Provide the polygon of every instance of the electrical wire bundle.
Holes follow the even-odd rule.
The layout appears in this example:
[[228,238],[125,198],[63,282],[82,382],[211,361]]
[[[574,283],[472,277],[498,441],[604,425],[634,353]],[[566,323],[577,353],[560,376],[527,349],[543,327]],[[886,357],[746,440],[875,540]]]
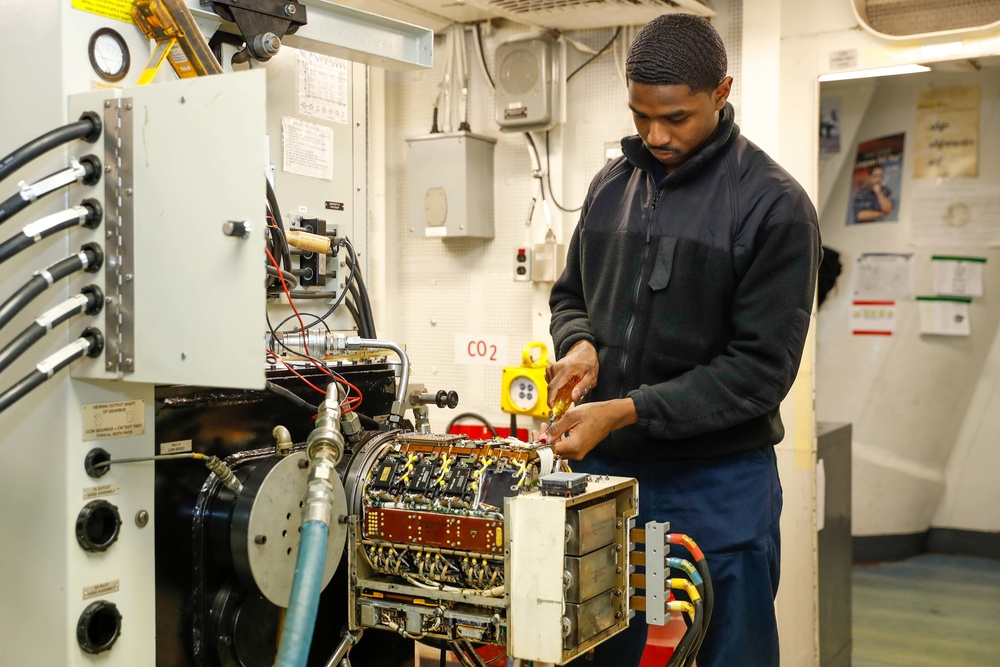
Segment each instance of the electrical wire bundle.
[[[55,283],[80,271],[95,272],[103,265],[104,255],[100,245],[88,242],[77,252],[38,271],[0,305],[0,330],[8,324],[35,299]],[[53,328],[80,314],[95,316],[104,308],[104,294],[95,284],[43,313],[0,350],[0,371],[4,371]],[[103,221],[103,209],[97,200],[86,199],[77,206],[42,218],[24,226],[21,231],[0,243],[0,264],[10,259],[48,237],[77,226],[94,229]],[[104,350],[104,337],[100,330],[89,327],[75,340],[39,362],[31,372],[0,394],[0,412],[4,411],[63,368],[83,356],[96,357]],[[39,198],[73,183],[95,184],[101,179],[102,165],[96,156],[88,155],[77,159],[71,157],[69,166],[31,184],[19,182],[19,191],[0,204],[0,224],[14,216]],[[39,136],[0,160],[0,182],[35,159],[76,139],[94,144],[103,133],[100,115],[86,111],[79,120]]]
[[689,624],[688,628],[667,664],[667,667],[692,667],[707,632],[714,607],[714,593],[710,574],[705,556],[693,539],[686,535],[677,533],[669,533],[666,538],[669,544],[682,546],[687,549],[694,561],[673,557],[667,558],[667,566],[684,573],[687,577],[675,577],[668,580],[670,588],[686,593],[690,601],[673,600],[667,603],[667,609],[687,614],[686,620]]
[[[459,131],[471,131],[468,119],[468,93],[469,79],[465,35],[465,25],[453,24],[447,30],[444,50],[446,54],[443,75],[438,87],[438,93],[434,103],[432,125],[430,133],[452,132],[452,88],[457,84],[460,91],[459,108],[462,114],[461,120],[458,126]],[[439,109],[444,106],[442,129],[438,127]],[[454,71],[457,62],[457,73]]]

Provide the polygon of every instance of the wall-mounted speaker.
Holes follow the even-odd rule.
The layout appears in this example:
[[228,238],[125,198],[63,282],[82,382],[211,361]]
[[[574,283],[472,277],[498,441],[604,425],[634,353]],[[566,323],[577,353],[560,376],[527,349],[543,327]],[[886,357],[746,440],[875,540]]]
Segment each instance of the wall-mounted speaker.
[[518,37],[503,43],[497,48],[495,56],[496,68],[496,121],[502,130],[522,132],[532,130],[541,131],[550,129],[564,120],[565,42],[551,35],[532,35]]

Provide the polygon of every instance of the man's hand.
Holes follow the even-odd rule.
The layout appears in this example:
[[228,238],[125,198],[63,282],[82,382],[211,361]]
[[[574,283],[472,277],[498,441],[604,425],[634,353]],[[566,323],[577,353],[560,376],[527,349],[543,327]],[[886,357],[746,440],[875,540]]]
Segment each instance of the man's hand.
[[539,436],[539,441],[554,443],[556,453],[564,458],[575,461],[582,459],[613,430],[636,423],[638,419],[632,398],[626,398],[580,405],[570,409],[561,419],[553,424],[545,426]]
[[596,386],[599,368],[598,356],[594,345],[588,341],[584,340],[574,344],[563,358],[546,368],[545,376],[548,384],[548,403],[551,408],[560,389],[567,384],[576,383],[572,393],[572,402],[577,403],[592,389]]

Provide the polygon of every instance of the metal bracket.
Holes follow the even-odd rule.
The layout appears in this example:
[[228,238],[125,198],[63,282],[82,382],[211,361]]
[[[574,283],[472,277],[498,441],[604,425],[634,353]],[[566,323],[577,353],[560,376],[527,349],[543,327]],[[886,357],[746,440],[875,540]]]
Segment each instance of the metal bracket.
[[106,336],[105,369],[116,374],[135,372],[134,345],[134,255],[131,251],[133,244],[134,205],[132,156],[133,152],[133,98],[106,99],[104,111],[105,158],[106,248],[105,292],[106,296],[105,323]]
[[258,60],[268,60],[273,54],[259,47],[255,38],[262,37],[269,33],[281,39],[296,32],[299,28],[307,23],[306,7],[296,0],[201,0],[202,6],[210,5],[215,12],[226,21],[236,23],[253,57]]
[[629,578],[630,586],[644,590],[645,596],[632,596],[631,604],[634,609],[646,612],[646,620],[648,624],[665,625],[670,618],[666,610],[666,605],[669,600],[669,570],[667,563],[670,547],[668,540],[670,526],[669,522],[651,522],[646,523],[644,529],[631,529],[629,537],[635,544],[645,544],[645,552],[633,552],[633,564],[645,566],[646,574],[631,574]]

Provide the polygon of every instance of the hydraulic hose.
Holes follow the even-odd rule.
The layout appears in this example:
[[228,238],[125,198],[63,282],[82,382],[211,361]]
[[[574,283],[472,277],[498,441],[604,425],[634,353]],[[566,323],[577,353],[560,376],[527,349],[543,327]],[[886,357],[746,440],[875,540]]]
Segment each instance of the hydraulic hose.
[[0,183],[18,169],[40,156],[62,145],[77,139],[82,139],[92,144],[101,136],[102,124],[99,114],[92,112],[85,112],[77,121],[51,131],[27,143],[0,160]]
[[34,370],[0,395],[0,414],[63,368],[85,355],[94,358],[101,354],[104,348],[104,338],[100,331],[94,328],[88,328],[82,333],[80,338],[48,357],[38,364]]
[[101,178],[101,162],[95,155],[82,156],[79,160],[71,159],[69,167],[54,173],[30,185],[24,182],[19,183],[20,191],[10,197],[0,205],[0,224],[22,210],[37,199],[72,183],[81,182],[87,185],[95,185]]
[[5,326],[26,306],[36,297],[57,281],[68,276],[77,271],[82,270],[92,273],[100,269],[103,262],[103,252],[97,244],[89,243],[82,246],[79,252],[55,263],[43,270],[38,272],[16,292],[0,306],[0,328]]
[[694,617],[691,625],[682,637],[669,661],[667,663],[667,667],[679,667],[693,658],[697,649],[696,644],[704,631],[704,611],[703,602],[700,598],[693,601],[694,611]]
[[303,522],[290,599],[282,631],[276,667],[305,667],[308,657],[315,626],[320,594],[322,589],[328,539],[333,510],[333,486],[330,479],[339,479],[336,466],[343,454],[345,443],[339,428],[341,396],[337,383],[331,382],[315,421],[315,427],[308,436],[306,452],[312,462],[303,507]]
[[83,288],[80,294],[71,297],[62,303],[45,312],[19,334],[6,346],[0,352],[0,371],[4,370],[36,342],[43,337],[55,326],[82,312],[88,315],[96,315],[102,310],[104,303],[104,295],[100,288],[95,285],[91,285]]
[[684,663],[686,667],[691,667],[707,631],[711,618],[714,606],[714,590],[711,577],[705,556],[695,541],[686,534],[672,533],[667,535],[668,543],[685,547],[689,552],[694,560],[694,564],[703,582],[701,589],[704,594],[704,614],[703,627],[696,643],[693,647],[688,660]]
[[0,264],[41,240],[58,232],[78,225],[91,229],[96,228],[101,222],[103,218],[103,210],[99,202],[94,199],[85,199],[80,205],[42,218],[23,227],[20,233],[15,235],[0,243]]
[[393,351],[401,362],[400,376],[397,388],[396,398],[392,406],[388,420],[391,429],[398,427],[401,421],[407,394],[410,369],[409,359],[402,347],[392,341],[375,339],[365,339],[358,337],[350,337],[346,339],[347,350],[368,349],[385,349]]

